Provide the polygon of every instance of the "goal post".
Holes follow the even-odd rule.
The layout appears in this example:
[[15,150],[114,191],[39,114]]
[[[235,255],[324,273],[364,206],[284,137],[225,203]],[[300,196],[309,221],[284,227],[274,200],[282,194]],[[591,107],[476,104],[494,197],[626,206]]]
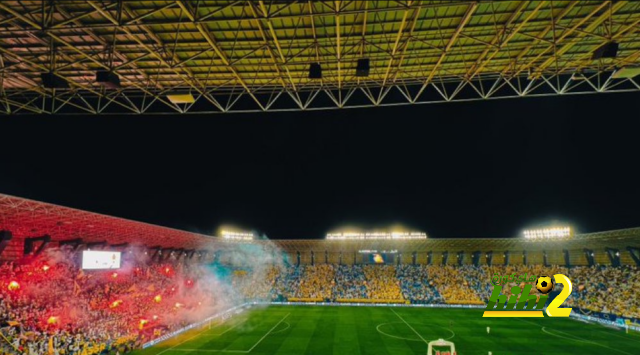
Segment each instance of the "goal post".
[[[428,343],[428,350],[427,355],[456,355],[456,352],[454,343],[443,339],[438,339]],[[434,346],[438,348],[438,350],[434,350]],[[445,348],[445,350],[440,350],[441,348]]]

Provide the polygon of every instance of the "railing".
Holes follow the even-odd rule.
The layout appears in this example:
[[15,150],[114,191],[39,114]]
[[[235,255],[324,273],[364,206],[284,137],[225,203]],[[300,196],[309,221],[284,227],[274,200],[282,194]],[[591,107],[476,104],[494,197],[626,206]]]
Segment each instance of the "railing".
[[241,305],[236,306],[200,321],[201,322],[194,323],[185,327],[157,338],[142,345],[142,349],[147,348],[162,342],[174,337],[188,330],[194,329],[214,320],[219,319],[226,319],[234,313],[238,313],[242,312],[249,303],[245,303]]
[[459,304],[418,304],[396,303],[373,303],[369,302],[351,303],[325,302],[297,302],[287,301],[281,302],[259,301],[255,301],[250,304],[257,305],[307,305],[318,306],[316,305],[325,306],[347,306],[382,307],[405,307],[428,308],[485,308],[485,305]]

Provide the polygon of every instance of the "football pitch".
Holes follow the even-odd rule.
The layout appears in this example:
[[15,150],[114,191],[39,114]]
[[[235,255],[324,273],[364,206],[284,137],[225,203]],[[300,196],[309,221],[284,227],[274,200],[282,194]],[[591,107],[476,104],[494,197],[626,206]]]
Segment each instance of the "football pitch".
[[265,307],[255,307],[220,323],[208,325],[188,332],[150,348],[136,352],[136,355],[150,355],[231,354],[271,355],[276,354],[343,354],[347,355],[356,354],[427,354],[427,342],[441,338],[450,340],[455,344],[458,355],[487,355],[490,350],[494,355],[535,354],[612,354],[635,355],[640,354],[640,335],[564,318],[482,318],[483,309],[437,309],[394,307],[269,306]]

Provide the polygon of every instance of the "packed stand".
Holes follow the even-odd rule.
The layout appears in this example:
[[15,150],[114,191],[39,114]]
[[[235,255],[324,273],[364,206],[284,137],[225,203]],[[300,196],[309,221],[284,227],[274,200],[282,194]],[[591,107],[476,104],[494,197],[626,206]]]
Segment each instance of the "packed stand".
[[407,264],[397,266],[396,274],[401,286],[403,297],[413,303],[434,304],[439,303],[443,303],[442,297],[434,286],[433,281],[429,280],[429,277],[426,266],[422,265],[405,265]]
[[272,291],[275,299],[283,301],[288,299],[294,297],[296,291],[299,287],[301,280],[301,276],[302,268],[294,266],[287,266],[279,269],[279,273],[276,278],[274,284],[274,288],[276,288]]
[[[441,303],[480,304],[487,301],[493,289],[492,280],[493,275],[544,275],[565,274],[573,281],[573,291],[566,304],[584,311],[596,311],[640,319],[640,272],[637,267],[567,267],[534,265],[483,266],[387,265],[334,265],[330,264],[234,269],[230,285],[221,283],[204,268],[183,263],[168,262],[150,265],[146,262],[137,262],[117,271],[82,272],[70,256],[60,252],[25,264],[6,263],[0,266],[0,330],[6,339],[0,339],[0,354],[90,355],[128,351],[153,338],[192,323],[230,304],[232,300],[279,300],[296,299],[346,300],[361,299],[405,301],[434,304]],[[511,286],[522,286],[522,280],[505,283],[503,294],[510,295]]]
[[363,268],[366,279],[366,285],[369,299],[376,300],[402,300],[403,298],[400,286],[400,282],[396,277],[396,268],[392,265],[365,265]]
[[572,293],[567,300],[567,305],[579,308],[584,311],[594,311],[613,314],[624,317],[640,319],[640,270],[634,266],[626,266],[618,268],[595,266],[590,267],[572,267],[568,273],[573,285]]
[[[558,273],[568,275],[570,270],[565,267],[555,266],[531,265],[494,265],[490,266],[484,265],[477,267],[467,267],[463,272],[470,274],[467,278],[472,278],[477,275],[473,270],[481,270],[484,275],[483,283],[473,284],[474,288],[484,301],[488,300],[493,289],[491,280],[494,275],[509,276],[514,278],[526,275],[528,277],[546,275],[551,276]],[[511,295],[511,287],[518,286],[522,287],[525,283],[521,281],[506,282],[502,287],[502,294],[509,296]],[[536,294],[539,300],[540,294]]]
[[294,297],[299,298],[329,299],[332,298],[332,289],[334,281],[335,269],[334,265],[330,264],[321,264],[319,265],[307,265],[302,267],[301,276],[298,289],[294,291]]
[[473,289],[469,287],[469,283],[464,276],[464,271],[455,266],[427,266],[426,271],[434,285],[447,304],[482,304],[481,299]]
[[363,268],[361,265],[336,265],[335,280],[333,290],[333,297],[337,299],[368,299],[367,284]]
[[265,269],[255,270],[234,270],[232,285],[244,298],[254,300],[274,300],[277,298],[276,291],[276,281],[281,273],[281,267],[275,266],[269,266]]
[[4,263],[0,268],[0,328],[6,339],[0,340],[6,353],[33,354],[93,355],[118,351],[122,354],[146,341],[193,322],[203,313],[209,314],[216,305],[206,288],[201,288],[197,281],[204,276],[199,268],[191,268],[180,264],[132,265],[128,268],[114,271],[100,271],[84,272],[77,267],[70,256],[58,251],[55,255],[49,255],[27,264]]

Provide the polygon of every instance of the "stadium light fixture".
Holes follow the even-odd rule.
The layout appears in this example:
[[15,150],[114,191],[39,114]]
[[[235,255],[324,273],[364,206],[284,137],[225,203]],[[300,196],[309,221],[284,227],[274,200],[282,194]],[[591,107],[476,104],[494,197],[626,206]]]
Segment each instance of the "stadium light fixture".
[[618,69],[612,74],[612,78],[617,79],[626,79],[633,78],[639,75],[640,75],[640,66],[636,67],[625,67]]
[[426,233],[420,232],[368,232],[364,233],[350,232],[339,232],[337,233],[329,233],[325,236],[327,240],[404,240],[427,239]]
[[535,229],[523,230],[523,236],[527,239],[531,240],[550,239],[561,239],[568,238],[573,236],[573,228],[566,226],[561,227],[554,227]]
[[171,103],[176,104],[190,104],[195,102],[195,100],[194,96],[190,93],[174,93],[170,94],[167,94],[167,98]]
[[222,238],[228,240],[250,241],[255,239],[255,235],[253,233],[249,232],[236,232],[224,230],[222,230],[221,233]]

